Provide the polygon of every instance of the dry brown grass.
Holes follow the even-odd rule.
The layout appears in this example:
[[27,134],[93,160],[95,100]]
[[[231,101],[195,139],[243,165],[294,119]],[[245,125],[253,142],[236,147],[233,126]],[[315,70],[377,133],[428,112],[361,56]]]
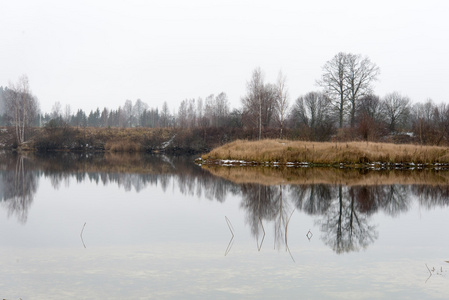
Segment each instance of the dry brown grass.
[[201,157],[206,160],[212,160],[229,159],[262,162],[278,162],[282,163],[291,162],[307,162],[317,164],[332,164],[345,163],[354,164],[375,162],[388,163],[413,163],[420,164],[427,163],[431,164],[436,163],[449,163],[449,149],[444,147],[378,143],[354,142],[342,143],[320,142],[311,142],[279,140],[246,141],[238,140],[213,150],[209,153]]
[[[162,144],[162,142],[169,139],[174,134],[167,129],[135,128],[94,128],[90,127],[84,128],[78,128],[70,127],[71,131],[71,135],[51,147],[53,148],[60,149],[67,149],[68,146],[77,149],[82,148],[86,145],[89,145],[90,149],[97,150],[103,150],[113,152],[139,152],[148,150],[152,141],[156,146]],[[50,141],[55,141],[54,135],[48,135],[44,128],[40,130],[43,142]]]
[[169,139],[171,135],[168,129],[162,129],[140,128],[96,128],[88,127],[79,129],[79,134],[97,140],[102,140],[106,143],[111,141],[115,142],[122,141],[131,141],[136,142],[141,141],[145,138],[151,137],[154,135],[158,135],[165,139]]
[[212,174],[239,184],[246,183],[256,183],[265,185],[294,184],[341,184],[353,186],[358,185],[380,185],[405,184],[447,185],[449,182],[449,173],[429,170],[413,171],[402,170],[378,171],[372,171],[366,172],[362,170],[352,169],[320,168],[278,168],[256,167],[238,167],[208,166],[202,166]]
[[106,151],[115,152],[138,152],[142,151],[142,145],[139,143],[131,141],[123,140],[119,140],[121,141],[114,141],[106,142],[105,145],[105,149]]

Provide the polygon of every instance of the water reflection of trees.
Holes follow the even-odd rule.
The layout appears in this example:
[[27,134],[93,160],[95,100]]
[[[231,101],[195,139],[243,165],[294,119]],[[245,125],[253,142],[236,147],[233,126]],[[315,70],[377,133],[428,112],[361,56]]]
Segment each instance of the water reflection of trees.
[[449,185],[443,186],[416,185],[411,187],[413,193],[418,196],[418,200],[421,206],[428,208],[431,208],[437,206],[449,206]]
[[251,232],[257,239],[259,250],[264,239],[265,230],[263,226],[264,222],[272,222],[274,227],[274,246],[279,248],[284,244],[288,247],[285,233],[287,229],[288,221],[292,211],[291,203],[288,200],[288,196],[286,192],[287,187],[282,185],[270,186],[255,184],[241,184],[241,190],[242,198],[241,207],[247,212],[246,221],[251,228]]
[[242,201],[241,207],[247,212],[246,219],[254,236],[258,238],[261,234],[261,224],[272,223],[275,228],[275,243],[279,246],[286,241],[285,232],[289,214],[294,208],[307,214],[315,216],[322,234],[323,241],[337,253],[351,252],[364,249],[374,242],[378,236],[377,228],[371,221],[371,215],[379,212],[394,217],[409,210],[415,195],[419,200],[420,204],[426,207],[449,205],[449,187],[443,186],[416,186],[390,185],[378,186],[374,185],[358,186],[331,185],[321,184],[300,185],[288,186],[289,193],[282,192],[287,188],[280,186],[270,186],[246,183],[241,185]]
[[322,240],[328,245],[337,253],[356,251],[365,248],[375,240],[378,235],[375,227],[369,223],[369,215],[361,210],[359,199],[355,196],[359,193],[351,187],[349,188],[340,186],[334,188],[335,193],[331,199],[329,207],[323,215],[317,222],[320,226],[323,233]]
[[208,199],[224,202],[228,193],[238,193],[237,185],[225,180],[216,177],[192,163],[193,158],[185,157],[173,157],[158,155],[126,154],[90,154],[64,153],[50,156],[38,156],[39,165],[43,172],[43,176],[50,178],[53,188],[58,188],[63,183],[68,184],[74,179],[78,182],[88,181],[104,185],[115,184],[127,191],[133,190],[140,192],[149,186],[160,186],[165,193],[172,180],[176,182],[177,187],[182,194],[204,196]]
[[26,157],[18,155],[11,155],[2,167],[9,171],[0,171],[0,199],[3,207],[5,207],[9,215],[7,216],[16,215],[19,221],[25,223],[27,219],[29,207],[30,207],[33,200],[33,198],[38,186],[37,173],[30,168],[31,161],[26,158]]
[[59,189],[63,184],[67,186],[73,181],[78,183],[86,181],[104,185],[115,184],[127,191],[133,190],[140,192],[149,186],[160,186],[164,192],[173,181],[181,193],[188,195],[204,196],[208,199],[223,202],[229,193],[239,193],[238,185],[214,176],[192,163],[192,158],[182,157],[171,157],[150,155],[106,154],[60,153],[50,155],[32,154],[26,157],[18,154],[9,154],[1,153],[0,158],[0,199],[10,215],[15,214],[22,222],[26,222],[29,207],[33,200],[40,177],[48,178],[55,189]]
[[319,215],[317,221],[323,234],[323,241],[332,248],[335,252],[340,253],[360,250],[365,248],[377,239],[378,233],[375,226],[370,223],[370,216],[375,213],[381,211],[390,216],[395,216],[409,209],[411,200],[409,186],[397,185],[373,185],[357,186],[327,185],[321,184],[319,185],[304,185],[292,187],[292,198],[297,208],[311,215]]
[[381,212],[393,217],[406,212],[410,209],[415,198],[422,207],[449,206],[449,185],[401,185],[397,184],[375,185],[306,184],[290,185],[268,185],[253,183],[235,183],[220,178],[193,164],[191,158],[147,155],[118,155],[108,154],[88,155],[81,153],[64,153],[48,156],[40,156],[0,155],[0,200],[9,215],[16,215],[21,222],[26,222],[28,211],[37,189],[39,177],[49,178],[54,188],[58,189],[62,185],[70,185],[71,181],[81,182],[88,181],[103,185],[115,184],[127,191],[140,192],[149,186],[160,186],[164,192],[173,184],[184,195],[202,197],[223,203],[229,194],[241,196],[241,207],[246,213],[246,221],[259,246],[263,243],[266,226],[273,226],[275,247],[288,246],[286,234],[290,216],[294,210],[303,212],[314,217],[321,231],[322,240],[337,253],[356,251],[367,247],[376,240],[378,235],[377,228],[371,223],[371,215]]
[[377,238],[377,232],[375,226],[369,223],[369,214],[366,205],[367,200],[363,197],[367,194],[366,187],[355,187],[319,185],[291,186],[289,195],[285,195],[283,186],[268,186],[257,184],[242,184],[242,202],[241,206],[247,213],[246,219],[254,236],[258,238],[261,234],[261,226],[264,222],[273,224],[275,235],[275,244],[279,247],[286,242],[286,233],[289,216],[293,210],[292,204],[299,210],[311,215],[318,216],[317,222],[323,234],[323,241],[338,253],[353,251],[365,248]]

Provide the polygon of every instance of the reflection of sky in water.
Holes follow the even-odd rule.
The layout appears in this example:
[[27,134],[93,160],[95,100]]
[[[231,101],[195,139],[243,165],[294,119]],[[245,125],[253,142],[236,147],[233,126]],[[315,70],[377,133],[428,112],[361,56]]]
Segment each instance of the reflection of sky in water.
[[[266,234],[261,251],[257,250],[257,240],[251,233],[248,211],[242,208],[242,196],[228,193],[224,202],[220,202],[181,192],[176,179],[170,178],[165,193],[159,185],[149,185],[138,192],[133,189],[127,191],[113,183],[106,185],[89,181],[60,184],[56,190],[48,177],[41,177],[25,224],[18,222],[15,216],[7,217],[7,210],[0,209],[0,263],[2,271],[0,277],[0,297],[8,299],[93,299],[97,298],[118,299],[246,299],[446,299],[449,294],[448,276],[449,240],[445,238],[444,230],[448,227],[447,208],[438,206],[427,208],[416,201],[411,201],[409,210],[394,217],[381,211],[368,216],[369,222],[377,230],[378,238],[363,251],[339,254],[323,243],[319,223],[324,217],[295,210],[288,226],[288,244],[295,263],[288,253],[284,244],[275,242],[275,222],[262,221]],[[224,256],[231,234],[224,219],[226,215],[231,222],[236,234],[229,254]],[[434,274],[429,280],[426,264],[431,268],[443,269],[443,275]],[[83,238],[87,248],[83,247],[80,234],[86,221]],[[314,235],[310,241],[304,236],[310,229]]]

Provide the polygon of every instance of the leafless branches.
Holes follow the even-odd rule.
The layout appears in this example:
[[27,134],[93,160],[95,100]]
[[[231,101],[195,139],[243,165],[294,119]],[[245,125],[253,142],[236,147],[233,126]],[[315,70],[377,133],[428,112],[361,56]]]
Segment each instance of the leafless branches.
[[262,128],[266,128],[270,122],[275,109],[275,103],[277,95],[276,91],[276,87],[271,84],[265,84],[263,74],[260,68],[256,68],[253,72],[252,78],[247,84],[247,95],[242,98],[244,120],[249,126],[258,128],[258,136],[260,140],[262,137]]
[[339,127],[342,128],[344,124],[344,116],[349,113],[350,124],[353,128],[355,124],[355,116],[359,99],[363,96],[367,95],[371,93],[372,84],[380,73],[379,68],[366,57],[364,58],[360,55],[340,52],[323,66],[323,74],[321,78],[317,83],[325,90],[325,92],[332,100],[333,105],[338,114],[338,119]]
[[405,125],[407,119],[410,111],[410,100],[408,97],[404,96],[397,92],[392,92],[394,93],[387,94],[383,100],[383,112],[390,131],[395,132],[401,125]]
[[285,124],[286,117],[288,112],[289,104],[289,98],[288,89],[286,86],[286,76],[280,70],[278,77],[276,86],[276,90],[275,113],[276,111],[275,117],[280,128],[280,138],[284,137],[283,136],[283,131]]
[[39,111],[39,107],[37,99],[31,94],[28,77],[26,75],[22,75],[16,84],[10,83],[5,97],[6,111],[12,122],[15,128],[17,141],[19,145],[25,142],[26,138],[25,134],[27,129],[30,125]]

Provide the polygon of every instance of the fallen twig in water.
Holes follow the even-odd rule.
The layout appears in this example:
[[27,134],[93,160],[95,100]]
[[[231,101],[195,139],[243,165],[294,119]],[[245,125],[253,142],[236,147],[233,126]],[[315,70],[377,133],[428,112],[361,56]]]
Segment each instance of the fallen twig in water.
[[225,256],[227,256],[227,255],[230,251],[233,245],[233,242],[234,236],[232,237],[231,238],[225,251]]
[[234,234],[232,225],[229,219],[225,216],[226,221],[229,229],[231,232],[233,238],[234,236]]
[[292,255],[289,248],[287,240],[287,231],[289,222],[295,210],[294,208],[292,212],[290,215],[289,219],[287,221],[285,228],[285,239],[286,251],[287,249],[293,261],[295,262],[295,260]]
[[312,232],[311,232],[309,228],[308,234],[307,232],[306,237],[308,238],[309,242],[313,236]]
[[81,231],[80,235],[84,248],[86,248],[83,238],[83,235],[82,237],[84,229],[86,224],[86,222],[85,222]]
[[226,221],[229,229],[232,235],[232,236],[229,242],[225,252],[225,256],[227,256],[227,255],[230,251],[232,247],[233,243],[234,236],[233,229],[232,225],[229,219],[225,216]]
[[257,241],[258,251],[260,251],[265,237],[265,232],[262,221],[259,217],[259,221],[261,225],[263,232],[263,236],[260,244],[259,246],[258,238],[257,236]]

